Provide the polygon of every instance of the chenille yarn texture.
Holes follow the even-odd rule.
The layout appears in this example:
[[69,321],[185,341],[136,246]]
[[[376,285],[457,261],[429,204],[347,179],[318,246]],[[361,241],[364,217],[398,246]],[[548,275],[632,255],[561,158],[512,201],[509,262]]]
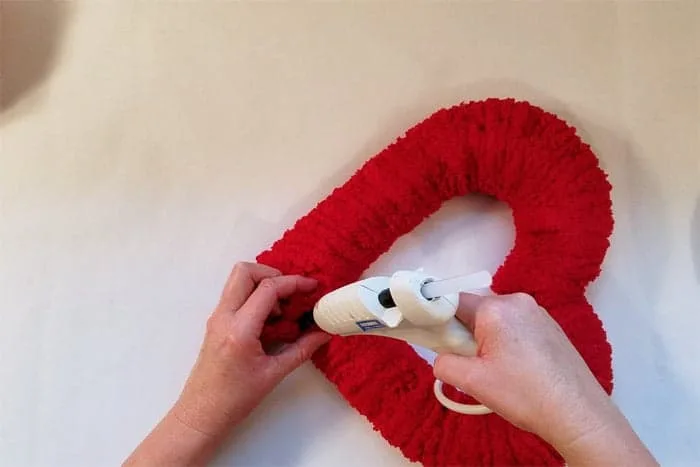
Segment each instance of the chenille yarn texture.
[[[613,227],[610,185],[595,155],[566,122],[530,103],[511,99],[487,99],[438,110],[369,160],[352,177],[309,212],[256,260],[290,274],[302,274],[318,279],[320,286],[313,296],[293,299],[284,306],[282,318],[267,323],[263,339],[289,341],[298,338],[302,317],[324,293],[359,279],[367,268],[401,236],[408,233],[450,199],[472,193],[488,194],[511,206],[517,236],[512,249],[494,275],[493,290],[497,293],[525,292],[533,295],[563,328],[606,391],[612,392],[611,349],[601,322],[583,294],[587,285],[599,275]],[[313,362],[338,389],[351,406],[368,419],[376,431],[412,461],[439,466],[496,465],[563,465],[560,455],[538,437],[514,427],[496,414],[469,417],[445,410],[434,397],[432,368],[406,343],[382,338],[358,336],[334,339],[313,356]]]

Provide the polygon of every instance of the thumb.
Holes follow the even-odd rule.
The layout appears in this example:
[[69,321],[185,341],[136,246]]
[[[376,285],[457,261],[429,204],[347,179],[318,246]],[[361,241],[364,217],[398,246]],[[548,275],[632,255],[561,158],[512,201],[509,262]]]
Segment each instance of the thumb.
[[477,311],[487,297],[469,293],[460,293],[459,298],[458,307],[456,311],[456,315],[457,319],[464,323],[470,332],[474,333],[475,327],[476,315]]
[[473,394],[478,393],[479,382],[483,379],[484,369],[483,367],[484,363],[477,357],[469,357],[453,354],[441,354],[436,357],[433,368],[435,378],[459,389],[466,393]]
[[302,336],[295,342],[289,345],[282,351],[276,357],[279,367],[284,376],[290,373],[307,361],[317,350],[331,339],[330,335],[323,332],[311,332]]

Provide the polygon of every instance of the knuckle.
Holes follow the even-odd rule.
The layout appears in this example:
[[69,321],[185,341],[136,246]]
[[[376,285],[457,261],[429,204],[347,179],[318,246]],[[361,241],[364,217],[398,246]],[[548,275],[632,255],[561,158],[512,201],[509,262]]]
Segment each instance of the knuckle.
[[247,273],[250,267],[249,263],[243,262],[237,262],[234,266],[232,271],[232,275],[237,276],[239,276]]
[[531,308],[536,305],[534,298],[530,295],[522,292],[518,292],[511,295],[510,297],[514,305],[523,308]]
[[240,339],[236,338],[236,336],[232,334],[228,334],[222,338],[222,347],[226,354],[236,353],[241,345]]
[[211,333],[217,330],[219,326],[219,322],[220,320],[218,314],[215,312],[210,315],[207,319],[205,328],[207,333]]
[[301,350],[296,353],[294,360],[293,358],[293,367],[297,367],[301,365],[309,359],[310,355],[308,351],[304,350]]
[[481,315],[481,321],[488,324],[491,328],[501,328],[506,325],[508,313],[507,312],[507,306],[502,297],[490,297],[485,299],[478,311]]
[[304,347],[299,350],[298,356],[298,360],[300,364],[310,359],[312,355],[313,351],[310,348]]
[[504,307],[503,299],[499,297],[487,297],[482,303],[478,311],[487,316],[498,316],[502,314]]
[[212,315],[207,319],[205,329],[206,329],[206,333],[209,334],[213,332],[216,328],[216,321],[214,316]]
[[275,287],[275,280],[271,278],[264,278],[259,284],[260,288],[266,291],[270,291],[274,289]]

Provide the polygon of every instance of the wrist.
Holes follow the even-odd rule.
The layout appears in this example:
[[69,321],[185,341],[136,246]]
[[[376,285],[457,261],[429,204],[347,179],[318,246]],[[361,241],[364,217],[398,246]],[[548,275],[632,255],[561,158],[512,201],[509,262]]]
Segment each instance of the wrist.
[[164,419],[164,423],[169,427],[172,432],[176,432],[181,436],[191,439],[193,443],[196,442],[203,444],[213,441],[222,437],[217,435],[216,430],[207,430],[208,427],[205,425],[194,423],[189,419],[187,413],[182,411],[180,407],[176,404],[167,414]]
[[565,439],[552,443],[553,447],[559,452],[569,466],[573,467],[602,466],[654,466],[658,465],[650,453],[638,437],[625,417],[609,399],[595,411],[591,412],[588,418],[582,423]]
[[170,411],[168,415],[173,420],[194,433],[198,433],[203,436],[214,439],[220,439],[225,437],[230,427],[238,423],[234,414],[236,411],[230,407],[226,407],[214,400],[195,395],[194,397],[184,394],[176,402]]
[[257,400],[251,400],[250,396],[246,397],[247,393],[234,386],[221,384],[205,386],[200,384],[187,384],[177,400],[171,410],[173,416],[178,418],[180,422],[194,430],[215,438],[225,438],[231,430],[245,419],[256,405]]
[[153,430],[135,450],[122,465],[126,467],[147,466],[202,466],[207,464],[215,454],[221,440],[206,433],[201,432],[184,422],[173,408],[165,415]]
[[560,412],[561,416],[550,422],[551,432],[546,440],[561,452],[577,446],[584,440],[595,437],[600,433],[607,431],[611,425],[616,424],[618,416],[617,410],[607,396],[607,394],[601,397],[589,398],[577,398],[578,404],[570,405]]

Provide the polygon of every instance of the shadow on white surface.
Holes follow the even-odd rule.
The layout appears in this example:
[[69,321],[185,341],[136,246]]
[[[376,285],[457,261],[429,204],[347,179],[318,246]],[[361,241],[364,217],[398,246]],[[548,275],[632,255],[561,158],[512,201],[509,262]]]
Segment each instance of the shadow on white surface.
[[29,96],[33,90],[41,85],[52,72],[65,28],[73,6],[72,2],[47,0],[37,1],[3,1],[0,7],[0,112],[7,111]]

